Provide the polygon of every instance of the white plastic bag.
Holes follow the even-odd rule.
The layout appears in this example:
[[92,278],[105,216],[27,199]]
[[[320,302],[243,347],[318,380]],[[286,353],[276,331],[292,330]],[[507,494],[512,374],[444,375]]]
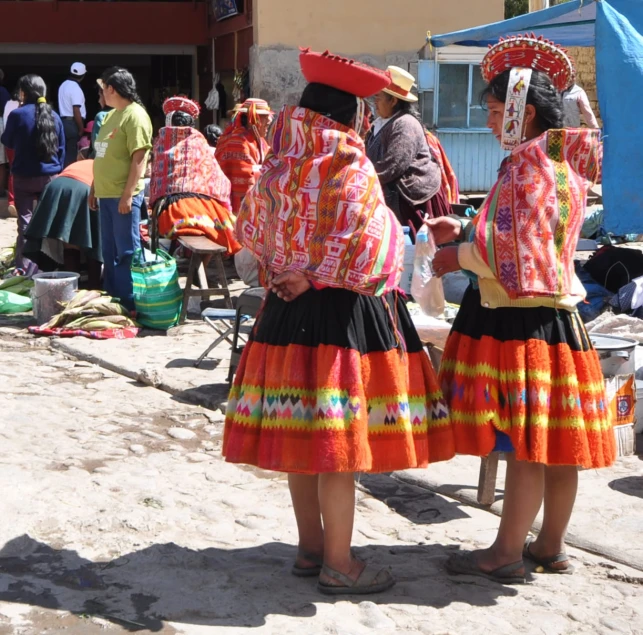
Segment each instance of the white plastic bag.
[[258,262],[248,248],[243,247],[234,257],[235,267],[241,280],[250,287],[259,287],[259,277]]
[[442,280],[434,276],[432,264],[437,248],[433,237],[427,226],[423,225],[416,237],[414,265],[411,287],[411,295],[426,315],[443,320],[445,307],[445,300]]

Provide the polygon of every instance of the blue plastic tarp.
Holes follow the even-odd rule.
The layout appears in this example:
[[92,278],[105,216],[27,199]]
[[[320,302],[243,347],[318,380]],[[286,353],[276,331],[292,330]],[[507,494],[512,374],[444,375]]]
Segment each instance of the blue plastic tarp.
[[643,121],[640,114],[643,101],[643,0],[576,0],[504,21],[465,30],[432,37],[431,42],[436,48],[449,45],[482,46],[495,43],[502,37],[528,32],[543,36],[563,46],[595,46],[597,67],[597,85],[601,116],[604,126],[605,144],[602,190],[605,213],[605,230],[618,235],[643,234],[643,190],[639,184],[643,170]]
[[[432,37],[431,44],[437,48],[449,45],[484,46],[497,43],[500,37],[521,34],[527,32],[542,36],[563,46],[580,46],[587,47],[594,46],[596,9],[597,3],[593,0],[574,0],[551,8],[490,24]],[[629,1],[636,4],[635,0]]]
[[641,116],[643,97],[643,2],[628,0],[599,1],[596,22],[596,46],[597,82],[600,110],[604,125],[603,198],[605,213],[605,229],[618,235],[643,233],[643,192],[641,184],[643,169],[643,120]]

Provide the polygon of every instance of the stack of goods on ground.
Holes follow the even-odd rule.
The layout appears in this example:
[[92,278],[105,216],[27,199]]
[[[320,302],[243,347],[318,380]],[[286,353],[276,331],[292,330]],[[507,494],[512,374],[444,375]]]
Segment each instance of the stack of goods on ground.
[[1,249],[0,250],[0,278],[9,272],[14,269],[15,253],[15,247],[10,247]]
[[579,312],[584,322],[591,322],[607,310],[618,315],[624,314],[636,319],[643,319],[643,253],[640,249],[611,246],[601,247],[585,264],[576,261],[576,272],[586,290],[587,296],[585,302],[578,305]]
[[79,290],[69,302],[61,304],[62,311],[56,315],[48,322],[40,326],[29,328],[29,332],[36,335],[59,336],[63,337],[78,336],[84,336],[93,339],[127,339],[135,337],[141,328],[131,317],[128,310],[118,303],[118,301],[103,292],[92,290]]
[[32,308],[31,291],[35,283],[29,278],[21,276],[15,276],[7,279],[0,280],[0,314],[9,314],[29,312]]

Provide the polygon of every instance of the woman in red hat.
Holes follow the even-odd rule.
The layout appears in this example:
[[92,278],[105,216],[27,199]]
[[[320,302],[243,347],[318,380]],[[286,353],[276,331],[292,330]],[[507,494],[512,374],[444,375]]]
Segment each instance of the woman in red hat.
[[387,208],[376,172],[367,157],[360,133],[365,117],[364,98],[389,85],[388,74],[335,56],[304,51],[300,57],[304,76],[309,82],[297,107],[283,107],[274,125],[272,150],[255,185],[243,203],[237,223],[237,235],[258,260],[262,279],[270,292],[242,360],[230,395],[226,418],[223,451],[227,461],[248,464],[287,473],[299,534],[299,549],[292,571],[293,575],[319,577],[318,589],[325,594],[367,594],[386,590],[395,583],[388,571],[360,562],[350,550],[354,516],[356,472],[386,472],[424,465],[453,457],[453,442],[449,420],[431,364],[414,328],[402,297],[396,293],[403,262],[403,231],[392,212]]
[[[428,221],[439,244],[462,240],[461,246],[441,248],[432,263],[438,276],[462,268],[473,279],[448,338],[441,368],[441,382],[448,400],[459,453],[483,456],[501,450],[507,458],[507,475],[501,523],[496,540],[489,549],[454,555],[448,562],[450,572],[477,575],[507,583],[525,582],[525,559],[552,573],[571,573],[573,568],[563,546],[576,495],[579,467],[594,468],[609,466],[615,461],[615,439],[608,411],[600,362],[575,307],[586,295],[574,271],[574,255],[585,211],[587,190],[599,178],[602,152],[598,130],[564,129],[561,91],[573,82],[574,68],[565,51],[541,39],[521,35],[501,42],[490,50],[481,65],[488,87],[484,94],[488,109],[488,126],[509,155],[502,163],[498,179],[467,232],[459,220],[448,218]],[[543,527],[535,540],[526,537],[544,501]]]
[[230,210],[230,181],[223,173],[206,138],[194,127],[200,111],[199,104],[185,97],[180,96],[167,99],[162,107],[166,117],[166,126],[161,129],[154,143],[152,171],[150,186],[150,201],[157,219],[159,235],[169,239],[184,235],[203,235],[225,248],[231,254],[235,254],[241,248],[234,234],[234,218]]
[[268,144],[265,139],[273,114],[266,101],[259,99],[247,99],[236,111],[232,121],[219,140],[216,151],[216,157],[225,175],[229,178],[232,188],[231,200],[233,213],[238,213],[244,198],[253,185],[260,169],[269,150]]

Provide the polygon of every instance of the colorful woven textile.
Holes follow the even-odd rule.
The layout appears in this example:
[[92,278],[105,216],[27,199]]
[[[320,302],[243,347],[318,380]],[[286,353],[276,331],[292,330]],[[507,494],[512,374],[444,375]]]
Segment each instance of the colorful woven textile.
[[90,339],[99,340],[118,339],[118,340],[135,338],[142,329],[135,327],[129,327],[96,331],[88,331],[80,329],[55,328],[49,329],[36,326],[28,327],[28,331],[32,334],[40,336],[71,337],[81,336]]
[[164,127],[159,132],[154,144],[154,160],[152,168],[150,203],[153,205],[159,199],[170,194],[185,193],[201,194],[212,197],[229,209],[231,185],[214,157],[212,149],[203,135],[192,127]]
[[498,180],[491,190],[475,220],[475,243],[484,259],[510,298],[542,296],[558,297],[570,294],[574,272],[573,259],[585,212],[586,197],[589,187],[599,179],[602,154],[599,130],[551,130],[515,149],[502,165]]
[[231,205],[233,213],[237,214],[246,195],[254,184],[263,162],[269,150],[267,142],[255,132],[244,127],[241,122],[241,117],[238,113],[220,138],[216,150],[216,158],[221,168],[231,183]]
[[238,216],[237,235],[260,262],[264,274],[270,275],[287,270],[304,272],[308,278],[324,285],[344,288],[371,295],[379,295],[396,288],[401,274],[404,248],[402,228],[386,205],[375,169],[366,156],[363,140],[352,130],[312,111],[297,107],[283,107],[273,128],[273,148],[251,193],[245,200]]
[[449,203],[458,204],[460,200],[459,195],[459,186],[457,177],[443,148],[438,138],[426,129],[425,131],[426,139],[432,154],[440,168],[442,185],[446,192]]
[[179,236],[205,236],[214,242],[224,247],[231,255],[236,253],[242,248],[235,237],[234,226],[234,218],[228,210],[215,200],[203,197],[184,197],[169,197],[159,214],[158,221],[159,235],[167,239],[173,239]]
[[470,289],[466,294],[445,348],[440,373],[441,385],[448,403],[458,453],[485,456],[495,448],[497,430],[509,436],[517,459],[552,465],[573,465],[598,468],[611,465],[616,457],[615,437],[609,415],[600,363],[578,314],[546,307],[487,309],[481,306],[480,292]]
[[[245,348],[229,399],[226,417],[223,452],[228,462],[252,464],[269,470],[313,474],[328,472],[382,472],[424,466],[428,463],[453,458],[454,442],[448,415],[433,369],[410,319],[404,300],[395,293],[379,298],[361,295],[347,290],[326,288],[320,291],[309,291],[290,303],[283,302],[274,294],[269,294],[250,341]],[[401,353],[400,338],[406,351]]]

